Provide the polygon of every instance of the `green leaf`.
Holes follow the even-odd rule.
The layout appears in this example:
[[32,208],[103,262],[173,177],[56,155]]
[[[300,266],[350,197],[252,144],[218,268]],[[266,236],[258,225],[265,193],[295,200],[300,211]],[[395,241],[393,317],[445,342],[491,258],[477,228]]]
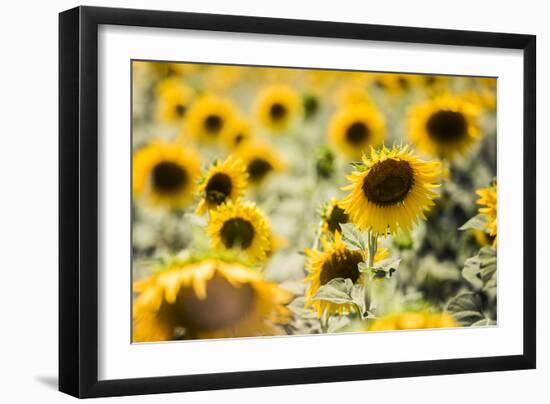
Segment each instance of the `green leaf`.
[[365,296],[365,290],[363,285],[354,285],[351,291],[351,296],[353,301],[359,310],[362,319],[367,318],[365,317],[368,313],[368,309],[370,308],[370,295]]
[[313,298],[313,300],[320,300],[327,301],[338,304],[351,303],[353,302],[351,295],[353,284],[351,280],[347,278],[346,279],[340,278],[335,278],[330,281],[326,284],[321,286]]
[[477,255],[469,258],[465,261],[462,273],[463,277],[469,282],[470,282],[475,289],[481,289],[486,290],[496,288],[497,282],[497,278],[496,274],[497,270],[497,263],[496,250],[490,246],[486,246],[481,249]]
[[342,232],[342,239],[348,248],[354,250],[358,249],[362,251],[367,250],[368,239],[367,234],[358,230],[354,224],[348,223],[340,224]]
[[486,227],[487,223],[487,218],[486,216],[482,214],[478,214],[470,219],[464,224],[460,227],[459,226],[459,230],[465,230],[474,229],[484,231]]
[[481,320],[485,319],[485,317],[482,313],[483,310],[480,298],[476,293],[468,292],[464,292],[450,299],[446,307],[446,311],[450,312],[460,324],[462,326],[469,326]]
[[484,318],[484,319],[478,321],[470,325],[473,327],[482,326],[492,326],[496,325],[496,321],[493,320],[488,318]]
[[328,321],[328,326],[327,331],[328,333],[332,333],[340,331],[344,328],[350,324],[351,320],[346,316],[331,316]]
[[297,297],[287,306],[295,315],[303,319],[316,319],[317,317],[315,312],[311,309],[305,307],[305,301],[304,297]]

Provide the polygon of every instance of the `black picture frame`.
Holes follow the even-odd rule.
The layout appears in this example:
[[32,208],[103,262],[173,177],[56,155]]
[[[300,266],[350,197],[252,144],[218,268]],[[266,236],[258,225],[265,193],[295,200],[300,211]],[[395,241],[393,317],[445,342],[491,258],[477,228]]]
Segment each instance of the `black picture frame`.
[[[536,364],[536,133],[536,37],[532,35],[463,31],[271,18],[109,8],[77,7],[59,14],[59,270],[59,390],[80,398],[299,384],[494,371],[535,368]],[[98,374],[98,116],[98,28],[100,24],[202,30],[399,42],[517,49],[523,50],[524,70],[523,111],[524,123],[523,188],[524,250],[523,275],[523,351],[521,355],[343,366],[270,370],[99,381]]]

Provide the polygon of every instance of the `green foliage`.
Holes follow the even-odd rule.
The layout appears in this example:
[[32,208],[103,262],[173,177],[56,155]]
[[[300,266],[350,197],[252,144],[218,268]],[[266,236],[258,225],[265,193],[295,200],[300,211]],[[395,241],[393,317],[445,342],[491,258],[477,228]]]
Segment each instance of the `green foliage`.
[[473,292],[464,292],[450,299],[447,305],[446,310],[452,314],[461,326],[470,326],[478,323],[483,320],[486,320],[483,311],[482,303],[479,295]]
[[357,229],[356,225],[349,223],[344,224],[340,224],[342,231],[342,239],[345,244],[349,249],[353,250],[357,250],[366,251],[368,244],[368,234]]
[[497,278],[497,263],[496,250],[490,246],[485,246],[480,250],[478,254],[466,260],[462,272],[463,277],[470,283],[475,290],[481,290],[489,294],[496,294]]
[[486,216],[482,214],[478,214],[470,219],[464,224],[460,227],[459,226],[459,230],[468,230],[473,229],[483,231],[485,230],[487,223],[487,218]]

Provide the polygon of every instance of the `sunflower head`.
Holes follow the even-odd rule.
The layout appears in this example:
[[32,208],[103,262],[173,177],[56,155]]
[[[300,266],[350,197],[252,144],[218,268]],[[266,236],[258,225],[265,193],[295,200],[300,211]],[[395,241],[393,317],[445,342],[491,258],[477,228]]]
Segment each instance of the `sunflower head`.
[[441,176],[441,164],[437,162],[430,162],[419,159],[406,146],[402,148],[395,147],[390,150],[384,147],[378,151],[371,149],[370,157],[364,155],[360,166],[347,177],[350,183],[342,189],[350,192],[339,204],[349,216],[352,222],[362,229],[370,229],[379,235],[394,234],[400,228],[405,231],[410,231],[413,225],[418,222],[418,217],[425,219],[424,212],[429,210],[434,204],[433,200],[437,195],[435,188],[439,187],[439,180]]
[[158,83],[155,89],[155,117],[157,121],[167,124],[171,124],[181,122],[193,98],[194,94],[193,90],[176,77],[170,77],[162,80]]
[[400,95],[410,90],[416,85],[417,85],[419,80],[419,76],[414,74],[384,73],[376,74],[376,78],[373,80],[373,84],[378,88],[382,90],[389,95],[394,96]]
[[333,234],[337,232],[341,232],[340,224],[345,224],[349,222],[349,216],[334,197],[322,208],[321,216],[323,221],[323,232]]
[[445,94],[411,107],[408,113],[408,131],[410,140],[416,145],[419,150],[427,154],[450,160],[465,153],[477,140],[480,136],[479,117],[480,110],[479,106],[462,97]]
[[291,87],[286,85],[275,85],[264,88],[259,95],[256,104],[256,113],[259,120],[263,126],[275,132],[283,132],[290,128],[293,123],[302,115],[303,111],[302,100],[298,92]]
[[248,121],[243,118],[236,117],[228,123],[227,130],[223,134],[222,141],[228,149],[233,150],[238,147],[244,144],[252,138],[252,130],[251,126]]
[[360,158],[364,150],[368,150],[369,147],[377,147],[382,143],[385,132],[385,122],[383,116],[371,104],[362,103],[346,106],[339,110],[332,118],[329,124],[328,133],[329,140],[343,153],[348,157],[354,159]]
[[443,313],[434,313],[421,311],[419,312],[406,312],[390,314],[377,319],[372,322],[367,329],[367,331],[378,331],[401,330],[426,329],[441,328],[451,328],[459,326],[451,314],[445,312]]
[[184,129],[184,134],[188,134],[200,142],[208,143],[215,142],[223,138],[231,120],[236,116],[236,109],[230,101],[216,96],[210,96],[206,95],[198,99],[191,105],[186,114]]
[[133,342],[152,342],[182,339],[240,337],[281,334],[281,330],[277,325],[288,323],[291,314],[284,305],[290,301],[291,295],[276,284],[265,281],[260,272],[236,262],[229,262],[218,259],[203,259],[196,261],[170,263],[150,277],[133,283],[133,291],[136,295],[133,304]]
[[265,260],[272,247],[272,234],[270,226],[267,220],[261,211],[252,202],[232,201],[228,201],[210,212],[210,216],[207,231],[210,237],[212,248],[222,250],[232,250],[240,252],[242,256],[250,260],[257,261]]
[[165,206],[171,208],[182,208],[192,201],[200,171],[200,158],[196,152],[179,144],[174,144],[157,141],[136,151],[133,156],[132,179],[133,198],[145,197],[151,206]]
[[248,176],[248,181],[251,186],[259,186],[273,173],[283,171],[285,164],[282,158],[270,144],[255,140],[251,140],[238,147],[234,153],[236,157],[241,159],[245,165]]
[[484,215],[487,219],[486,232],[493,238],[493,246],[496,247],[497,243],[497,186],[495,180],[489,188],[483,188],[476,191],[477,195],[480,197],[477,201],[478,206],[480,204],[479,213]]
[[[338,304],[321,300],[314,300],[316,294],[320,287],[337,278],[350,279],[353,283],[362,282],[362,277],[358,267],[359,263],[364,262],[368,259],[368,252],[364,252],[359,250],[350,250],[342,241],[342,237],[338,231],[335,235],[333,242],[329,242],[325,237],[322,241],[323,247],[323,251],[311,249],[306,249],[307,262],[306,267],[309,273],[304,281],[309,284],[305,295],[306,301],[306,307],[313,307],[319,318],[326,312],[330,314],[342,314],[351,312],[354,307],[350,304]],[[388,250],[384,248],[379,248],[375,254],[374,262],[380,261],[386,258],[389,254]]]
[[199,183],[199,192],[201,199],[197,208],[197,213],[202,215],[208,210],[213,209],[226,202],[230,201],[236,201],[243,194],[247,184],[247,175],[246,168],[241,160],[235,158],[231,156],[222,162],[217,161],[212,164],[203,178]]

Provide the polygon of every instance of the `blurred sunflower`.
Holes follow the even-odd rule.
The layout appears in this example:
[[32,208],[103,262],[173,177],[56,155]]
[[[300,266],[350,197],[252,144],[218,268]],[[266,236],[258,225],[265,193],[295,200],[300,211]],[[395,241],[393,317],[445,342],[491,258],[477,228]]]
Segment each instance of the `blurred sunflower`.
[[476,142],[480,135],[479,118],[480,109],[478,105],[468,101],[463,97],[445,94],[411,107],[408,113],[408,132],[410,140],[415,144],[420,151],[437,157],[451,160],[457,156],[463,154]]
[[227,129],[228,130],[224,131],[221,141],[230,149],[234,149],[239,146],[243,144],[252,138],[252,133],[251,126],[246,119],[238,117],[236,117],[228,123]]
[[282,132],[288,129],[302,114],[302,100],[298,92],[288,85],[274,85],[265,88],[261,91],[256,102],[256,113],[259,120],[263,126],[275,132]]
[[186,114],[185,125],[185,133],[204,143],[211,143],[219,140],[224,137],[224,134],[228,127],[231,120],[235,117],[236,109],[230,101],[220,97],[207,95],[196,100],[190,107]]
[[[363,278],[358,268],[359,262],[365,262],[368,258],[368,253],[357,250],[350,250],[342,241],[341,233],[337,232],[332,243],[328,242],[326,238],[322,238],[323,251],[311,249],[306,249],[307,262],[306,267],[309,273],[304,282],[308,283],[309,285],[305,295],[305,307],[312,307],[320,319],[326,311],[329,314],[346,314],[352,312],[355,308],[350,304],[338,304],[327,301],[319,300],[313,300],[320,287],[337,278],[350,279],[354,284],[358,282],[363,282]],[[373,262],[379,262],[389,256],[389,251],[384,248],[378,248]]]
[[248,175],[245,167],[241,160],[235,158],[231,156],[222,162],[216,160],[210,167],[199,185],[199,193],[201,198],[197,208],[197,213],[202,215],[208,210],[215,208],[224,203],[230,200],[235,201],[243,194],[247,183],[246,179]]
[[489,235],[494,238],[493,245],[496,249],[497,241],[497,187],[496,182],[493,182],[491,187],[485,188],[480,189],[476,191],[477,194],[480,198],[475,202],[482,207],[479,208],[479,213],[485,215],[487,219],[487,223],[486,228]]
[[253,202],[230,201],[210,211],[210,215],[207,230],[211,240],[211,245],[213,249],[241,251],[245,257],[255,261],[261,261],[266,259],[268,251],[272,249],[272,234],[270,226],[264,215],[256,206]]
[[382,73],[376,75],[376,77],[373,81],[374,85],[390,95],[399,95],[410,90],[414,86],[418,84],[419,79],[418,75],[408,74]]
[[158,122],[169,124],[176,123],[181,121],[192,100],[194,93],[192,89],[186,85],[179,79],[174,77],[173,77],[172,77],[161,80],[157,85],[155,91],[156,100],[155,105],[155,117]]
[[156,141],[136,151],[133,157],[132,180],[133,197],[138,198],[144,196],[151,206],[164,206],[172,208],[182,208],[191,202],[195,191],[200,172],[200,157],[195,151],[180,144],[167,143],[160,141]]
[[414,312],[403,312],[401,313],[393,313],[377,319],[373,321],[365,331],[378,331],[401,330],[423,329],[444,328],[449,328],[458,327],[458,324],[452,315],[448,313]]
[[345,212],[344,208],[340,206],[338,201],[334,198],[333,198],[323,207],[321,216],[323,223],[323,232],[333,234],[337,232],[341,232],[340,224],[344,224],[349,222],[349,216]]
[[385,130],[385,122],[383,116],[372,106],[368,104],[362,103],[348,106],[336,112],[329,123],[328,134],[329,140],[342,152],[348,157],[353,159],[360,158],[363,151],[368,149],[369,146],[377,147],[381,144],[384,138]]
[[133,283],[133,292],[137,294],[133,303],[133,342],[152,342],[182,339],[240,337],[268,335],[277,335],[283,333],[278,324],[287,324],[290,318],[290,313],[284,305],[289,302],[291,295],[276,284],[265,281],[260,272],[236,262],[227,262],[217,259],[204,259],[197,262],[172,263],[148,278]]
[[259,141],[249,141],[238,148],[235,152],[235,156],[241,159],[245,164],[248,174],[248,181],[251,186],[260,186],[268,176],[275,172],[283,170],[284,166],[284,162],[280,156],[270,144]]
[[378,151],[372,148],[370,158],[363,154],[362,164],[346,178],[352,183],[341,189],[351,191],[341,202],[341,206],[349,216],[352,222],[362,229],[370,229],[379,235],[394,234],[400,228],[406,231],[411,230],[413,224],[417,223],[419,217],[426,220],[424,212],[429,210],[434,204],[433,200],[438,194],[433,190],[438,187],[441,174],[441,164],[437,162],[430,162],[419,159],[406,146],[401,148],[395,147],[390,150],[384,147]]

